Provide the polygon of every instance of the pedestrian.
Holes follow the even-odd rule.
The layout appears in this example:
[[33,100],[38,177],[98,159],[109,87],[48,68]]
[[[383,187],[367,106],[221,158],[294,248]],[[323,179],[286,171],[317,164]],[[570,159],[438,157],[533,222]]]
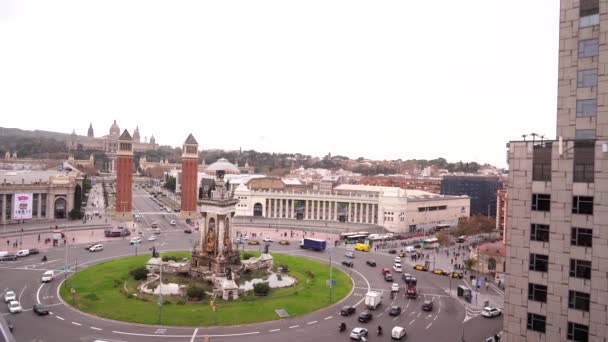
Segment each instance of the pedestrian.
[[489,289],[489,283],[487,282],[485,283],[486,291],[490,290]]
[[41,237],[39,233],[38,235],[38,242],[42,241],[41,240]]

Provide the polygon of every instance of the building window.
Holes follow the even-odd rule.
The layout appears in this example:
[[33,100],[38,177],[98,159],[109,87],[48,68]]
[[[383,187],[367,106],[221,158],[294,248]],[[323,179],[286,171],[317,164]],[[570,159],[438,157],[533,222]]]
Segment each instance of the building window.
[[529,283],[528,290],[528,300],[536,301],[546,303],[547,299],[547,286],[543,285]]
[[573,181],[576,182],[590,183],[594,182],[594,173],[595,151],[595,141],[575,141],[574,150],[574,168]]
[[534,146],[533,155],[533,181],[551,181],[551,157],[552,143],[542,143]]
[[599,14],[599,0],[581,0],[580,2],[579,13],[579,17],[583,17],[595,14]]
[[597,103],[596,99],[585,99],[583,100],[577,100],[576,105],[576,116],[579,117],[595,117],[597,112]]
[[578,71],[577,76],[577,87],[581,88],[590,87],[596,87],[597,85],[598,78],[597,69],[589,69],[587,70],[582,70]]
[[571,230],[571,245],[575,246],[588,247],[592,247],[592,229],[583,228],[579,228],[573,227]]
[[549,225],[539,224],[531,224],[530,236],[530,240],[535,241],[548,242],[549,240]]
[[597,56],[599,53],[599,42],[597,38],[594,39],[580,40],[578,46],[578,58],[581,58]]
[[588,340],[588,326],[576,323],[570,322],[568,322],[568,326],[567,339],[570,340],[578,342],[587,342]]
[[543,272],[547,272],[548,270],[548,257],[547,255],[535,254],[531,253],[530,255],[529,268],[530,271]]
[[535,211],[546,211],[546,212],[550,211],[550,209],[551,195],[547,194],[532,194],[532,200],[531,209]]
[[575,291],[570,290],[569,293],[569,305],[568,303],[569,308],[574,309],[585,311],[589,312],[590,302],[590,295],[586,293]]
[[12,194],[6,194],[5,201],[5,219],[6,221],[10,221],[11,220],[12,208],[11,206],[12,202]]
[[589,196],[573,196],[572,213],[575,214],[592,215],[593,213],[593,197]]
[[546,323],[546,316],[530,313],[528,313],[527,322],[527,329],[543,333],[545,333]]
[[32,212],[32,216],[34,219],[37,218],[38,214],[38,208],[39,194],[33,194]]
[[579,26],[579,28],[583,28],[592,26],[600,24],[599,23],[599,14],[593,14],[588,16],[580,17]]
[[576,129],[575,132],[575,139],[578,140],[595,140],[596,138],[596,130],[594,129]]
[[40,193],[41,200],[40,198],[41,204],[41,208],[40,217],[42,218],[46,218],[47,199],[47,195],[46,193],[42,193],[41,195]]
[[591,261],[588,261],[576,259],[570,259],[570,276],[572,277],[586,279],[591,279]]

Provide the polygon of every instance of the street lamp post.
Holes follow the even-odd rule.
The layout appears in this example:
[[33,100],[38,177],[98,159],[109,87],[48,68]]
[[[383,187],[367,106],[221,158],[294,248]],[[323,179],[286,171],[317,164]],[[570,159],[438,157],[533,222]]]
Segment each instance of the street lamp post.
[[333,281],[332,272],[333,268],[332,263],[332,256],[333,252],[330,245],[329,252],[329,283],[329,301],[331,305],[332,299],[332,295]]

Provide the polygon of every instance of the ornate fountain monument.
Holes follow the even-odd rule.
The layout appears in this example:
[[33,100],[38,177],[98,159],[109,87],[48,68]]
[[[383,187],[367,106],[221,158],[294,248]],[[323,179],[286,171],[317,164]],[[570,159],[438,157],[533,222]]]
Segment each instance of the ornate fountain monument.
[[203,222],[199,246],[193,250],[192,259],[189,272],[192,278],[212,280],[216,289],[221,289],[223,299],[236,299],[238,295],[238,287],[234,280],[233,270],[240,268],[240,258],[238,250],[232,246],[232,219],[235,215],[237,200],[233,198],[233,194],[227,189],[224,179],[225,171],[217,170],[215,181],[215,188],[209,196],[204,197],[201,201],[200,210]]

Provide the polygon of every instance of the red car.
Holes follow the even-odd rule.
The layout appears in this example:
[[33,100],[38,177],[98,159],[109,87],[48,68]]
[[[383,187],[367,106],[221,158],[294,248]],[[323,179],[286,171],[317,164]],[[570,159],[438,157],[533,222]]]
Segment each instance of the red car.
[[383,268],[382,270],[382,274],[383,276],[387,274],[388,273],[390,274],[391,272],[389,268]]

